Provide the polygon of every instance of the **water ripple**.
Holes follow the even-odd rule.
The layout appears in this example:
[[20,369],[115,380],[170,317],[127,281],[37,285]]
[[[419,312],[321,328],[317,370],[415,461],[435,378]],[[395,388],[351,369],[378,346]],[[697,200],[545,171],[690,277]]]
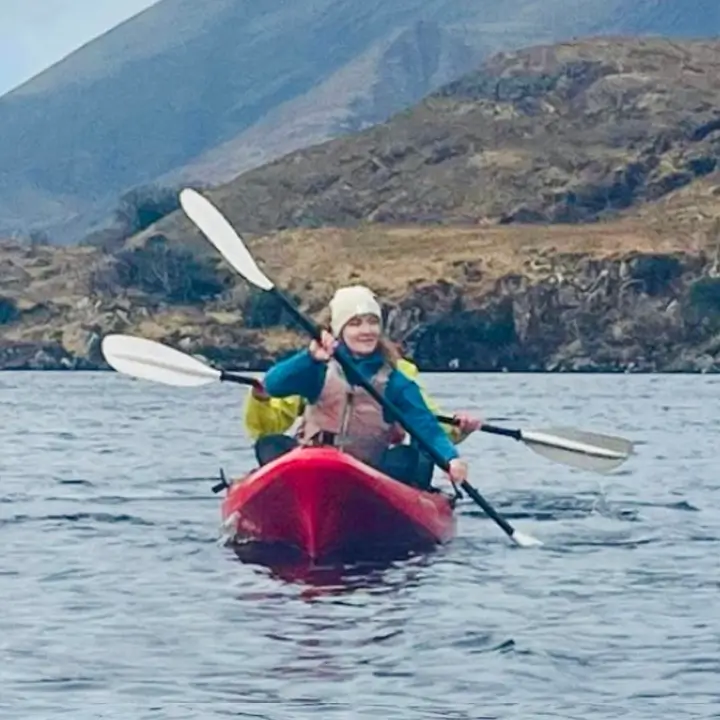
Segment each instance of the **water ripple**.
[[242,561],[217,543],[219,500],[210,490],[221,469],[234,476],[252,465],[254,456],[241,430],[242,389],[221,387],[181,390],[127,380],[112,373],[4,373],[0,387],[2,433],[0,515],[0,716],[5,720],[57,717],[210,720],[214,718],[314,719],[477,720],[484,718],[680,719],[718,717],[717,553],[720,548],[720,478],[716,471],[720,384],[709,376],[652,376],[436,375],[425,382],[446,409],[460,407],[520,428],[567,425],[624,435],[636,441],[636,453],[617,473],[601,477],[557,465],[506,439],[478,433],[460,446],[470,460],[473,484],[519,528],[542,538],[544,547],[528,551],[515,548],[492,522],[467,499],[458,506],[458,537],[445,548],[399,561],[337,568],[265,567]]

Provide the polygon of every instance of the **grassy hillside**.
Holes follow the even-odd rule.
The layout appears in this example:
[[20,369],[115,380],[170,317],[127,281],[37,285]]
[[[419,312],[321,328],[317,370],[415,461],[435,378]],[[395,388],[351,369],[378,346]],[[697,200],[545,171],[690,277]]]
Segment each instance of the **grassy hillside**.
[[691,11],[683,0],[623,2],[616,0],[399,0],[389,3],[378,0],[215,1],[165,0],[94,41],[0,100],[0,232],[46,227],[54,241],[76,241],[111,211],[120,193],[132,187],[158,180],[169,183],[191,179],[220,183],[293,150],[377,123],[474,67],[494,51],[592,33],[668,32],[678,35],[720,33],[716,3],[696,0]]
[[[361,282],[371,285],[382,297],[390,333],[424,369],[499,370],[591,370],[720,371],[720,177],[716,175],[670,195],[648,215],[580,226],[433,227],[372,225],[359,228],[296,229],[255,237],[249,244],[267,272],[321,322],[332,291],[340,284]],[[102,367],[99,341],[107,332],[126,332],[157,339],[232,367],[264,368],[278,356],[307,342],[270,303],[216,261],[216,256],[183,255],[175,244],[145,244],[108,254],[97,248],[24,247],[0,243],[0,266],[5,278],[0,298],[0,368]]]
[[[364,222],[439,224],[586,222],[612,217],[644,203],[651,203],[718,170],[720,150],[720,42],[604,38],[528,49],[494,56],[478,70],[443,88],[416,106],[369,130],[295,153],[243,175],[209,193],[247,233],[292,227],[351,226]],[[192,231],[183,213],[176,213],[155,227],[172,238]]]
[[[238,228],[267,272],[319,320],[335,287],[360,281],[374,287],[385,303],[389,331],[425,369],[716,371],[720,369],[720,130],[717,75],[718,43],[601,39],[528,49],[492,58],[480,70],[446,86],[418,106],[381,126],[292,155],[209,192]],[[121,331],[156,338],[236,367],[262,367],[304,341],[278,307],[228,269],[181,212],[174,212],[137,234],[113,245],[66,248],[8,243],[0,248],[0,367],[100,367],[99,340],[106,332]]]

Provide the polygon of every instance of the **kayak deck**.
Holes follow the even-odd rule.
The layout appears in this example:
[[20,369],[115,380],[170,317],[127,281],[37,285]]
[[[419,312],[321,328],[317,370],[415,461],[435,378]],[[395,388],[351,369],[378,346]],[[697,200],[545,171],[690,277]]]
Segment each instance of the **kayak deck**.
[[443,494],[426,492],[404,485],[335,448],[327,447],[308,447],[295,449],[258,469],[242,480],[231,485],[223,502],[221,511],[224,530],[230,543],[237,546],[258,543],[314,561],[331,559],[346,560],[381,557],[429,549],[452,538],[456,527],[451,500]]

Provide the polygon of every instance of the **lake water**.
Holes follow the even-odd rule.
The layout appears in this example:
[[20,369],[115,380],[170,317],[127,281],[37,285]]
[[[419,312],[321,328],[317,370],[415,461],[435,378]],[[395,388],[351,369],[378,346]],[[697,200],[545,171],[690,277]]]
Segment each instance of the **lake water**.
[[427,375],[425,382],[447,410],[466,408],[524,430],[564,425],[623,435],[637,443],[635,455],[611,476],[599,476],[551,463],[513,440],[477,433],[463,444],[475,486],[518,527],[544,540],[542,549],[518,550],[468,499],[459,506],[458,538],[436,552],[375,570],[348,570],[295,581],[263,567],[244,564],[218,543],[219,499],[209,489],[220,467],[237,476],[252,466],[252,453],[240,421],[244,388],[223,385],[177,390],[109,373],[0,373],[0,719],[209,719],[213,718],[458,720],[487,718],[670,719],[720,717],[720,474],[718,470],[720,380],[717,376],[555,375]]

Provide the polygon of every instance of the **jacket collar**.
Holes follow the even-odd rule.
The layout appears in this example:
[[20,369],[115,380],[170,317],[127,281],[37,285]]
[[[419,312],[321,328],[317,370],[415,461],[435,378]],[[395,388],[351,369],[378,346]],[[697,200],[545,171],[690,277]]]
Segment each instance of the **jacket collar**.
[[385,360],[383,355],[379,348],[369,355],[361,356],[354,355],[343,341],[339,343],[345,353],[351,357],[355,365],[365,377],[371,376],[378,372],[383,365]]

